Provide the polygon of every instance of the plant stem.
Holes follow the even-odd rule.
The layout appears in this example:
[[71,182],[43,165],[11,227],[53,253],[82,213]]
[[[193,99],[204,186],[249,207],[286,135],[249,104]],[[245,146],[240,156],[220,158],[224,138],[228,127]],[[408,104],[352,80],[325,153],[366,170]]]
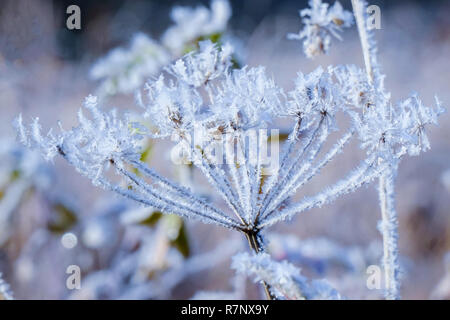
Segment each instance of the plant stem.
[[[398,168],[390,166],[379,178],[379,195],[382,219],[382,224],[381,231],[383,238],[383,264],[385,279],[385,285],[386,289],[385,294],[386,299],[400,299],[399,291],[400,283],[398,277],[399,273],[398,260],[398,230],[397,213],[395,209],[395,193],[394,178]],[[366,71],[369,83],[373,85],[379,94],[383,94],[382,78],[376,54],[377,50],[376,44],[372,34],[367,26],[367,6],[365,0],[352,0],[352,6],[357,26],[365,63]]]
[[383,262],[385,281],[385,293],[386,299],[395,300],[400,298],[399,290],[398,243],[398,230],[397,213],[395,209],[395,182],[396,168],[389,167],[386,173],[381,176],[379,180],[379,192],[382,220],[382,224],[380,230],[383,237]]
[[[248,241],[250,248],[256,252],[254,253],[259,253],[263,251],[263,249],[261,241],[259,241],[259,230],[256,231],[252,230],[248,230],[244,233]],[[264,289],[266,296],[268,300],[276,300],[276,298],[271,292],[271,287],[267,282],[263,281],[261,281],[261,283]]]
[[366,21],[364,17],[364,11],[365,5],[359,0],[352,0],[352,5],[355,18],[357,26],[363,53],[364,61],[369,82],[372,83],[373,81],[373,67],[370,55],[368,36],[366,26]]

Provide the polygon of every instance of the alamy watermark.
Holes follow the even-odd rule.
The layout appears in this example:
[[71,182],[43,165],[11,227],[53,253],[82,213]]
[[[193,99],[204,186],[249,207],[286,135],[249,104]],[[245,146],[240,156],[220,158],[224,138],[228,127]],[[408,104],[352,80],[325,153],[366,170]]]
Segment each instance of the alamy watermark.
[[67,29],[72,30],[77,29],[75,30],[80,30],[81,28],[81,10],[79,6],[75,5],[71,5],[67,7],[66,12],[69,15],[66,20],[66,25]]
[[174,164],[190,164],[192,159],[195,155],[200,156],[207,163],[215,166],[223,164],[241,166],[247,161],[250,166],[261,166],[261,175],[270,175],[276,173],[279,167],[279,155],[280,147],[279,139],[280,135],[278,129],[271,129],[269,134],[269,130],[265,129],[251,129],[244,132],[219,133],[213,134],[204,132],[204,130],[194,130],[193,134],[185,136],[185,139],[179,141],[177,136],[172,137],[177,143],[172,149],[170,155],[171,159]]
[[381,266],[377,265],[371,265],[367,267],[366,272],[367,277],[366,282],[366,286],[369,290],[373,290],[390,289],[386,284],[384,280],[383,273],[384,275],[383,269]]
[[[81,289],[81,268],[77,265],[69,265],[66,269],[66,274],[68,275],[66,281],[66,288],[70,290],[77,290]],[[78,237],[73,233],[69,232],[64,234],[61,238],[61,243],[63,247],[70,250],[76,247],[78,243]]]
[[377,29],[377,30],[381,29],[381,10],[379,6],[375,5],[371,5],[367,7],[367,13],[368,17],[367,22],[367,28],[370,30]]
[[[80,30],[81,28],[81,8],[77,5],[71,5],[66,8],[66,14],[70,15],[66,18],[66,27],[70,30],[75,30],[73,29]],[[367,26],[369,30],[376,29],[378,30],[381,29],[381,8],[377,5],[371,5],[367,7],[368,20],[367,18]]]
[[382,270],[380,266],[376,265],[371,265],[367,267],[366,272],[367,275],[366,286],[369,290],[380,290],[382,287]]
[[66,270],[66,274],[70,275],[66,278],[66,285],[67,289],[72,290],[78,289],[77,290],[81,289],[81,270],[79,266],[77,265],[69,265]]

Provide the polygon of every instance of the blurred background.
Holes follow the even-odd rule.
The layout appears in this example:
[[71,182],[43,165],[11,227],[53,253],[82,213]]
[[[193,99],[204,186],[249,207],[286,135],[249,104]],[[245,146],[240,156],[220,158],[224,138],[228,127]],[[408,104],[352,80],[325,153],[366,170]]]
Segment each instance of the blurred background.
[[[76,124],[76,113],[87,95],[97,93],[100,82],[92,77],[92,66],[116,47],[129,48],[134,35],[139,32],[158,41],[173,22],[169,16],[174,5],[209,8],[209,1],[126,1],[120,0],[98,1],[1,0],[0,12],[0,271],[15,297],[21,299],[123,299],[212,298],[219,296],[243,299],[260,297],[259,289],[251,281],[235,276],[230,267],[230,256],[247,248],[239,234],[161,214],[150,209],[138,208],[112,194],[99,190],[59,158],[54,164],[44,162],[40,157],[17,143],[11,122],[21,112],[26,121],[38,116],[45,127],[54,127],[59,120],[67,129]],[[288,224],[273,229],[267,236],[270,252],[276,259],[287,259],[301,268],[303,273],[313,278],[325,278],[349,299],[378,299],[382,297],[380,290],[368,290],[366,268],[370,265],[380,265],[382,240],[376,226],[380,216],[375,183],[326,207],[300,215]],[[409,299],[450,299],[450,116],[446,114],[441,117],[439,126],[430,129],[431,150],[415,158],[408,158],[401,164],[397,185],[397,205],[399,214],[401,263],[403,272],[402,296]],[[446,1],[406,1],[369,1],[381,7],[381,30],[376,30],[380,59],[386,78],[386,86],[396,101],[416,91],[425,103],[432,105],[436,94],[448,109],[450,101],[450,3]],[[334,40],[330,53],[310,61],[303,55],[301,42],[286,40],[286,33],[297,33],[302,25],[297,11],[307,6],[306,1],[238,0],[230,2],[232,14],[224,34],[235,44],[241,65],[264,65],[280,86],[287,90],[292,89],[297,71],[310,72],[320,65],[355,64],[362,66],[363,62],[356,29],[345,30],[342,42]],[[207,194],[209,188],[193,168],[173,165],[169,159],[170,142],[149,142],[146,146],[146,161],[168,176],[185,184],[201,181],[196,187],[199,192]],[[334,181],[357,164],[359,146],[355,144],[308,186],[306,192],[315,190],[325,183]],[[123,110],[136,108],[133,95],[119,92],[105,99],[105,105]],[[74,3],[81,8],[81,30],[68,30],[66,8]],[[71,290],[66,287],[68,265],[80,266],[81,273],[81,290]],[[345,8],[350,8],[350,1],[340,1]]]

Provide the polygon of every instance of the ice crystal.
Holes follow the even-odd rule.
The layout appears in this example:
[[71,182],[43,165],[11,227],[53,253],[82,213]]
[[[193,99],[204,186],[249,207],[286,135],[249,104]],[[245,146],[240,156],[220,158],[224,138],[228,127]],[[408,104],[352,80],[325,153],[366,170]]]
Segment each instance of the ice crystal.
[[437,124],[437,118],[444,110],[437,99],[436,108],[426,107],[416,94],[412,96],[394,106],[388,101],[382,104],[377,104],[376,107],[368,108],[364,115],[364,121],[359,122],[361,125],[358,131],[362,142],[362,147],[367,149],[370,152],[383,149],[386,155],[390,156],[394,159],[399,158],[407,152],[411,155],[417,155],[422,151],[427,151],[430,147],[429,141],[425,131],[425,126],[429,124]]

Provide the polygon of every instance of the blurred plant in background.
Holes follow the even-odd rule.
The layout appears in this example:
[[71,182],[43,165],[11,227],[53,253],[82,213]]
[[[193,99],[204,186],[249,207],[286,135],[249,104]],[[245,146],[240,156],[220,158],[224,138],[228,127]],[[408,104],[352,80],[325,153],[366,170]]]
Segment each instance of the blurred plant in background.
[[10,292],[9,291],[9,285],[6,283],[4,281],[1,276],[1,272],[0,275],[0,300],[12,300],[13,298]]
[[172,61],[189,52],[197,49],[199,41],[208,39],[219,44],[225,35],[228,21],[231,16],[231,7],[227,0],[212,0],[210,9],[200,6],[195,8],[175,6],[170,15],[175,25],[170,26],[162,36],[160,41],[154,40],[143,34],[136,34],[132,40],[129,48],[120,48],[114,49],[105,57],[101,59],[92,67],[90,75],[93,79],[102,81],[97,96],[102,97],[121,93],[130,94],[141,88],[144,83],[152,76],[156,75]]
[[303,40],[303,47],[305,54],[308,58],[312,58],[322,53],[328,53],[331,45],[331,35],[338,39],[343,40],[339,34],[345,28],[349,28],[353,22],[353,16],[351,12],[344,10],[342,6],[339,2],[335,2],[334,5],[329,8],[327,3],[323,3],[321,0],[310,0],[310,8],[304,9],[299,12],[304,28],[297,34],[288,33],[288,39],[295,40]]

